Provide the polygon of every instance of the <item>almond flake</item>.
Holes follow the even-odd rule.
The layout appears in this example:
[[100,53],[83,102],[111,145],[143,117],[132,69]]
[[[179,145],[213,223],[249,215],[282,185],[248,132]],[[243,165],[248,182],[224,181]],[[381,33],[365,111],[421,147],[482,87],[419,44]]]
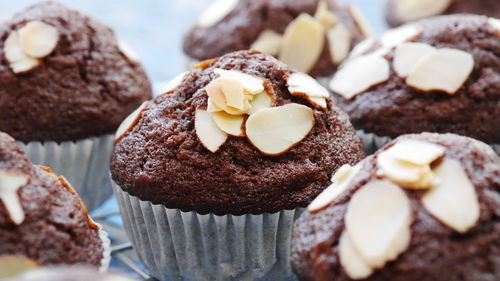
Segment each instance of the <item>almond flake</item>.
[[407,24],[400,27],[386,31],[380,38],[381,41],[384,46],[390,48],[400,44],[406,41],[409,41],[415,38],[421,34],[423,30],[421,26],[414,24]]
[[334,28],[330,29],[327,33],[327,37],[329,44],[330,55],[331,55],[334,64],[338,64],[342,62],[348,55],[351,47],[352,36],[350,31],[342,24],[338,23]]
[[371,37],[373,34],[372,29],[369,24],[369,22],[361,12],[357,6],[353,4],[349,4],[349,10],[354,20],[361,32],[365,37]]
[[418,62],[424,57],[435,51],[436,49],[430,45],[423,43],[406,42],[397,46],[395,50],[393,65],[396,72],[400,77],[406,77],[411,71]]
[[20,225],[25,219],[25,214],[22,207],[18,193],[20,188],[26,185],[29,181],[29,177],[23,174],[7,171],[0,171],[0,201],[2,201],[11,219],[16,225]]
[[198,20],[197,25],[204,28],[208,28],[213,26],[221,21],[235,9],[239,2],[239,0],[217,0],[211,4],[208,8],[204,10]]
[[115,143],[117,142],[128,132],[135,126],[142,115],[142,112],[148,103],[148,101],[145,101],[135,110],[128,116],[124,119],[117,130],[115,134]]
[[279,52],[282,41],[282,35],[270,29],[262,31],[259,36],[255,42],[254,42],[250,48],[252,50],[256,50],[273,56],[277,56]]
[[58,30],[54,27],[48,24],[38,21],[32,21],[28,23],[18,31],[19,35],[19,41],[24,52],[29,56],[36,58],[42,58],[48,56],[55,48],[58,42],[59,38],[59,34]]
[[246,91],[251,94],[258,94],[264,91],[264,80],[258,77],[257,77],[237,71],[221,69],[217,68],[213,72],[221,77],[227,78],[231,78],[239,81],[242,85],[245,90]]
[[33,259],[22,256],[6,255],[0,257],[0,280],[7,280],[5,278],[13,278],[15,279],[7,279],[9,280],[21,280],[14,277],[27,271],[41,266],[35,261]]
[[20,44],[18,32],[14,31],[13,30],[7,38],[4,44],[4,52],[7,60],[12,71],[17,74],[24,73],[29,71],[33,69],[40,64],[39,60],[30,56],[26,55]]
[[244,116],[242,115],[231,115],[227,113],[223,112],[213,112],[212,116],[215,122],[220,129],[229,135],[234,136],[240,137],[244,136],[243,128]]
[[221,130],[215,122],[212,114],[202,109],[196,109],[195,118],[195,128],[197,137],[205,148],[214,153],[218,151],[220,147],[224,144],[228,136],[225,132]]
[[339,254],[340,262],[343,268],[346,272],[349,277],[354,280],[360,279],[364,279],[371,275],[374,271],[372,267],[366,263],[357,250],[354,246],[348,234],[344,231],[341,235],[339,243]]
[[434,16],[441,14],[446,11],[451,4],[451,0],[393,0],[396,15],[400,19],[405,22],[413,21],[419,19]]

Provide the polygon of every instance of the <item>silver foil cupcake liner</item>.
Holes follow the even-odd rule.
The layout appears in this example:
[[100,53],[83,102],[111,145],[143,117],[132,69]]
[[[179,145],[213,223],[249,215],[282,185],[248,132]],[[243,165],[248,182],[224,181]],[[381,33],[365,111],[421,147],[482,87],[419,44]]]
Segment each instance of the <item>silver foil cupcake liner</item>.
[[111,182],[109,178],[109,165],[111,154],[113,147],[114,135],[109,135],[89,138],[73,142],[71,141],[57,143],[52,141],[23,143],[18,141],[17,144],[24,150],[26,154],[34,164],[46,166],[53,170],[55,174],[64,176],[69,181],[90,211],[94,210],[105,202],[112,194]]
[[103,245],[103,257],[101,260],[101,262],[98,270],[100,273],[104,273],[108,270],[111,259],[111,242],[108,236],[107,232],[105,232],[100,224],[96,223],[95,224],[99,227],[98,234],[99,236],[102,241]]
[[121,190],[119,186],[113,184],[114,189],[120,208],[126,230],[141,260],[153,276],[160,280],[182,280],[195,281],[214,280],[297,280],[292,272],[290,264],[290,242],[293,223],[304,209],[286,210],[275,213],[267,213],[259,215],[248,214],[239,216],[231,215],[218,216],[213,214],[200,215],[195,212],[183,212],[177,209],[169,209],[161,205],[157,205],[144,201]]

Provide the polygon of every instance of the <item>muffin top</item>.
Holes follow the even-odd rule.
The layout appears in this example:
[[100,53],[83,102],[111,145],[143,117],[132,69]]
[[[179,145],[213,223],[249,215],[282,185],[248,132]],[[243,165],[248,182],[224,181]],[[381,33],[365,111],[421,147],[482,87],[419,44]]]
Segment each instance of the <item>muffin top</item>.
[[472,1],[468,0],[433,0],[429,1],[415,0],[386,0],[385,15],[387,23],[391,26],[397,26],[407,22],[442,14],[450,14],[465,13],[485,15],[491,17],[500,18],[500,6],[498,0],[476,0]]
[[151,97],[151,88],[146,75],[141,66],[120,40],[116,38],[112,30],[93,19],[55,2],[40,2],[14,15],[11,19],[0,24],[0,130],[8,133],[17,139],[25,142],[34,141],[70,141],[114,132],[123,119],[143,101]]
[[186,35],[184,41],[184,52],[193,59],[202,60],[223,55],[232,51],[252,49],[261,51],[272,55],[296,70],[309,73],[314,77],[331,75],[335,70],[337,66],[347,55],[353,45],[369,35],[369,29],[364,19],[356,7],[352,5],[340,5],[334,0],[264,0],[260,1],[244,0],[217,0],[200,16],[196,24]]
[[89,217],[85,207],[69,183],[62,177],[58,177],[47,168],[35,166],[29,161],[20,148],[16,146],[15,140],[6,134],[0,132],[0,258],[8,258],[14,256],[27,258],[40,265],[66,264],[84,264],[99,266],[103,255],[103,244],[98,232],[98,228]]
[[362,145],[346,114],[335,106],[327,90],[306,74],[293,71],[272,57],[256,51],[238,51],[200,64],[192,71],[180,76],[169,91],[146,103],[124,122],[117,134],[117,141],[111,161],[112,178],[125,191],[142,199],[185,211],[194,210],[201,213],[232,214],[273,212],[280,210],[306,206],[329,182],[330,175],[343,164],[354,164],[363,157]]
[[333,178],[334,184],[318,196],[296,222],[293,237],[291,258],[294,270],[302,280],[451,280],[496,280],[500,274],[500,266],[498,242],[500,238],[500,159],[488,145],[470,138],[451,134],[424,133],[417,135],[408,135],[400,137],[354,167],[342,167]]
[[378,135],[394,137],[407,133],[418,133],[426,131],[444,133],[455,133],[472,137],[490,143],[500,143],[500,128],[497,123],[500,118],[500,20],[474,15],[452,15],[432,18],[405,25],[387,32],[378,40],[369,39],[356,46],[349,58],[333,78],[330,85],[340,106],[347,112],[355,126]]
[[88,280],[97,281],[132,281],[134,280],[124,276],[108,273],[99,273],[94,270],[89,268],[61,267],[56,268],[42,268],[34,270],[29,271],[23,274],[6,280],[7,281],[90,281]]

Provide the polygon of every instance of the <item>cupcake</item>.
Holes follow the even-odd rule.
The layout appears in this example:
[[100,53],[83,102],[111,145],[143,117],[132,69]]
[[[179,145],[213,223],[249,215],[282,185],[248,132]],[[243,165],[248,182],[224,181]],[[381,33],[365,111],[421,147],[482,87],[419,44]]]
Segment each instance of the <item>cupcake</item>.
[[300,280],[366,280],[445,281],[466,280],[487,281],[500,279],[500,223],[498,219],[500,207],[500,159],[488,145],[470,138],[451,134],[421,133],[423,134],[402,136],[353,167],[343,166],[333,177],[334,183],[316,198],[296,223],[294,228],[291,255],[292,265]]
[[385,15],[387,23],[391,26],[397,26],[409,22],[424,18],[445,14],[454,14],[465,13],[478,14],[498,18],[500,18],[500,6],[498,0],[477,0],[473,1],[467,0],[433,0],[429,1],[415,0],[386,0]]
[[19,142],[28,155],[35,163],[52,167],[57,173],[64,174],[74,185],[91,211],[111,195],[108,166],[113,140],[113,134],[123,119],[152,94],[150,84],[141,66],[124,45],[117,39],[112,30],[93,19],[55,2],[40,2],[18,13],[0,26],[0,130],[9,134]]
[[[432,18],[410,24],[388,31],[381,36],[380,40],[367,40],[359,44],[330,82],[330,86],[340,107],[348,113],[355,127],[364,131],[363,138],[369,150],[380,147],[392,138],[403,134],[424,132],[453,133],[469,136],[491,144],[500,144],[500,128],[497,123],[500,118],[500,39],[500,20],[474,15],[452,15]],[[497,145],[495,150],[500,151]]]
[[109,241],[99,225],[95,224],[88,215],[87,210],[74,190],[64,177],[58,177],[49,168],[33,165],[20,148],[16,146],[15,140],[6,134],[0,132],[0,277],[17,267],[31,267],[63,264],[68,265],[87,265],[106,270],[109,259]]
[[346,114],[339,110],[330,98],[327,90],[306,74],[294,71],[272,57],[256,51],[238,51],[197,65],[195,69],[185,74],[171,90],[144,104],[122,124],[111,160],[111,174],[126,229],[140,257],[153,276],[161,280],[228,280],[232,278],[251,280],[262,279],[291,278],[288,255],[290,233],[293,220],[308,203],[330,183],[330,174],[344,164],[354,164],[363,158],[362,145]]
[[120,275],[108,273],[99,273],[91,268],[81,267],[59,267],[55,268],[43,268],[31,270],[27,272],[17,276],[11,278],[4,281],[90,281],[88,280],[97,281],[133,281],[133,279]]
[[184,37],[184,53],[193,60],[204,60],[223,55],[232,51],[252,49],[261,51],[274,56],[297,71],[309,73],[314,77],[321,77],[331,75],[345,58],[353,45],[369,35],[369,28],[359,10],[353,5],[342,5],[333,0],[271,1],[233,0],[217,0],[202,13],[193,27]]

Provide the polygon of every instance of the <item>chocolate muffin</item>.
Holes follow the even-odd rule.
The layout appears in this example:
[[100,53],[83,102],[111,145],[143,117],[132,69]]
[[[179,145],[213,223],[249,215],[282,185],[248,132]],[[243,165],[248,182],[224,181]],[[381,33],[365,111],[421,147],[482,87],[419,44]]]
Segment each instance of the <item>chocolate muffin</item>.
[[[185,211],[195,210],[200,213],[233,214],[272,212],[306,206],[329,182],[329,175],[343,164],[354,164],[364,157],[361,144],[345,113],[338,109],[330,99],[327,91],[308,75],[293,71],[272,57],[256,51],[239,51],[202,63],[194,70],[185,74],[177,87],[147,103],[130,118],[119,132],[111,163],[112,179],[125,191],[144,200]],[[243,100],[232,102],[232,93]],[[228,95],[227,101],[218,95]]]
[[389,25],[394,27],[402,24],[408,22],[428,17],[435,16],[442,14],[453,14],[466,13],[483,15],[496,18],[500,18],[500,6],[498,0],[477,0],[473,1],[465,0],[433,0],[429,1],[415,0],[386,0],[385,14],[386,20]]
[[273,55],[296,70],[308,73],[315,77],[331,75],[346,56],[353,45],[369,35],[370,31],[363,17],[355,6],[351,5],[338,4],[335,0],[271,0],[263,1],[241,0],[217,0],[200,16],[196,24],[186,35],[184,41],[184,52],[194,60],[203,60],[223,55],[232,51],[252,49],[261,51]]
[[11,137],[4,133],[0,133],[0,260],[5,261],[4,258],[18,257],[30,260],[35,264],[42,265],[69,264],[82,264],[99,267],[104,257],[104,242],[100,234],[99,228],[90,218],[85,207],[68,182],[62,177],[58,177],[48,168],[33,165],[27,158]]
[[482,16],[474,15],[450,15],[427,19],[403,26],[386,32],[378,41],[368,40],[361,43],[353,50],[350,57],[336,74],[330,84],[339,106],[347,112],[355,126],[375,135],[394,137],[407,133],[418,133],[426,131],[444,133],[454,133],[472,137],[488,143],[500,143],[500,128],[497,123],[500,118],[500,21]]
[[141,65],[127,50],[111,29],[91,18],[55,2],[45,1],[33,5],[16,14],[9,20],[0,24],[0,130],[8,133],[18,140],[26,142],[35,141],[73,141],[90,137],[113,133],[126,116],[151,95],[150,83]]
[[120,275],[108,273],[99,273],[96,271],[89,268],[61,267],[55,268],[43,268],[29,271],[23,274],[6,280],[7,281],[90,281],[88,280],[97,281],[133,281],[133,279]]
[[500,160],[490,147],[471,138],[450,134],[423,133],[418,135],[408,135],[400,137],[354,167],[343,167],[334,177],[334,184],[317,198],[295,224],[292,247],[292,265],[300,280],[424,280],[428,281],[467,280],[498,280],[500,276],[500,223],[499,219],[500,201]]

